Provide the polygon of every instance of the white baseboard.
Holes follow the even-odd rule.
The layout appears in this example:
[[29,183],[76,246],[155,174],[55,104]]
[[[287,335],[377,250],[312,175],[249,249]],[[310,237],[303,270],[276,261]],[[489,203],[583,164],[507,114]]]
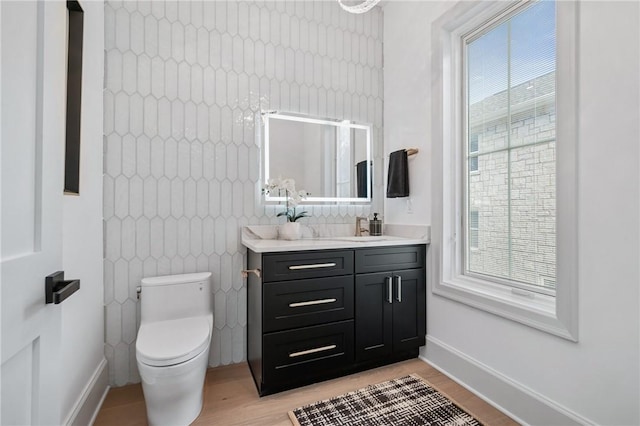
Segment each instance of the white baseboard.
[[421,355],[420,358],[507,415],[523,425],[593,425],[594,423],[563,406],[536,392],[524,385],[481,363],[434,337],[427,336],[426,356]]
[[83,425],[92,425],[95,420],[109,389],[108,380],[108,375],[107,362],[104,357],[98,365],[91,378],[83,390],[76,403],[73,409],[63,424],[68,426]]

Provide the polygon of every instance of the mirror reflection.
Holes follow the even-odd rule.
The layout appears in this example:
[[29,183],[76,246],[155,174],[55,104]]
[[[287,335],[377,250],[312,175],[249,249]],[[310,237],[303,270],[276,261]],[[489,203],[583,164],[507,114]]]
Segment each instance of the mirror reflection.
[[[323,119],[299,114],[276,112],[263,113],[264,143],[263,159],[264,183],[270,178],[294,178],[297,189],[303,189],[310,193],[307,202],[371,202],[373,172],[372,167],[371,136],[371,126],[344,120]],[[278,201],[278,197],[267,196],[265,201]]]

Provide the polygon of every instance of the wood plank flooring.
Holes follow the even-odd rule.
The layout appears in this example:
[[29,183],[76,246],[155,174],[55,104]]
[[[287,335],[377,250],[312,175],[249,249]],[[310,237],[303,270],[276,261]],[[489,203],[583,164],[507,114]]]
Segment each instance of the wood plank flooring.
[[[194,425],[292,426],[286,413],[300,406],[355,390],[371,384],[378,383],[412,373],[416,373],[425,379],[435,388],[472,414],[487,426],[497,426],[518,425],[514,421],[429,365],[418,359],[414,359],[332,380],[260,398],[258,394],[248,367],[246,363],[208,369],[205,385],[203,410]],[[141,385],[135,384],[110,390],[96,419],[95,426],[134,426],[147,425],[144,400]]]

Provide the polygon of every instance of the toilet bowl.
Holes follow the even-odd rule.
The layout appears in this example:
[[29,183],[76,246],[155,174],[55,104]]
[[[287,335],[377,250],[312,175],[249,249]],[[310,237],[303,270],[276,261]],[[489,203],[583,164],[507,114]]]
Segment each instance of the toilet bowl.
[[141,284],[141,322],[136,342],[136,359],[141,378],[149,425],[187,425],[197,418],[202,407],[203,386],[208,362],[213,324],[210,273],[197,273],[162,277],[144,278]]

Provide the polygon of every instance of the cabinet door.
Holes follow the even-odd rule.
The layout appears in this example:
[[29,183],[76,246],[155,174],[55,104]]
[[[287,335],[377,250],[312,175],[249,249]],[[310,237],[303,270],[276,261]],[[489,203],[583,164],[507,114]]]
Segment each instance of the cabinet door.
[[426,295],[425,274],[424,269],[415,269],[413,270],[397,271],[393,272],[393,349],[395,352],[413,349],[425,344],[426,324]]
[[355,313],[356,335],[356,361],[362,361],[385,356],[392,352],[392,323],[393,303],[390,285],[391,273],[376,273],[372,274],[356,275]]

